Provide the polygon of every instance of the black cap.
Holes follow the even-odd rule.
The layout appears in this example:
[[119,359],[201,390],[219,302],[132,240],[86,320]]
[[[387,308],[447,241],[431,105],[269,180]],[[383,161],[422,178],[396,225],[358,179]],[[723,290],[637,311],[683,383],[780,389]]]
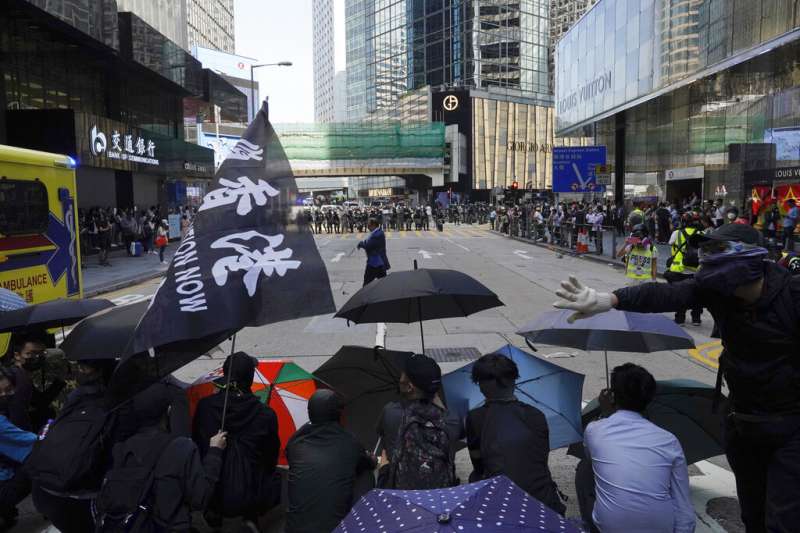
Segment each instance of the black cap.
[[308,409],[309,421],[313,424],[323,424],[329,422],[337,422],[340,420],[344,405],[341,397],[335,392],[329,389],[320,389],[315,392],[308,401]]
[[746,244],[762,246],[763,242],[763,238],[760,232],[748,224],[730,223],[725,224],[708,234],[698,235],[697,242],[700,243],[711,240],[716,241],[722,241],[741,242]]
[[410,382],[416,387],[429,394],[434,394],[439,390],[442,381],[441,376],[441,369],[436,361],[429,357],[421,354],[415,354],[406,361],[405,372],[408,377]]

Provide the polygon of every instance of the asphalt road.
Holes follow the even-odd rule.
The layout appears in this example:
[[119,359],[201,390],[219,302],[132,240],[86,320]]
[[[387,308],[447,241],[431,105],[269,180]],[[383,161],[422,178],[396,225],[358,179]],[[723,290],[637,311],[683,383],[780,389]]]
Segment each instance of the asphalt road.
[[[498,294],[505,306],[479,313],[470,317],[424,322],[426,348],[475,348],[481,353],[487,353],[509,343],[526,349],[524,339],[514,332],[542,312],[550,310],[560,281],[571,274],[598,290],[611,290],[627,283],[623,273],[615,267],[509,239],[490,232],[486,226],[447,225],[444,232],[387,232],[388,255],[394,270],[412,269],[414,260],[422,267],[457,269],[475,277]],[[345,321],[326,316],[313,317],[243,330],[237,336],[236,347],[259,357],[289,357],[312,372],[343,344],[374,346],[378,327],[373,324],[348,326]],[[738,523],[734,479],[722,457],[690,467],[693,501],[698,518],[698,531],[744,531]],[[636,354],[608,353],[611,366],[633,361],[648,368],[657,379],[689,378],[712,384],[715,379],[719,344],[709,337],[711,324],[707,314],[701,327],[687,326],[687,330],[695,337],[699,350]],[[327,267],[337,308],[362,286],[364,253],[354,248],[363,234],[322,235],[315,238]],[[595,397],[606,384],[602,354],[540,345],[538,355],[586,376],[583,397],[587,401]],[[561,449],[551,452],[550,466],[559,488],[569,496],[567,516],[579,516],[573,484],[575,460]],[[384,341],[388,349],[420,351],[419,325],[387,324]],[[187,382],[218,366],[230,348],[226,342],[208,357],[201,358],[175,374]],[[158,279],[104,295],[118,303],[129,303],[149,297],[157,289]],[[468,457],[463,452],[459,455],[458,468],[460,477],[465,480],[469,471]],[[447,372],[464,365],[465,361],[442,363],[443,372]],[[40,530],[33,521],[28,531]],[[314,302],[305,302],[313,312]]]

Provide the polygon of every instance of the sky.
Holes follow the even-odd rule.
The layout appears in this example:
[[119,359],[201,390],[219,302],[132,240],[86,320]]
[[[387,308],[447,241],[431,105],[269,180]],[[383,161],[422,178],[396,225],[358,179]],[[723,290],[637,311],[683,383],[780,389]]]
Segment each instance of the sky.
[[[258,82],[262,95],[268,95],[270,104],[270,120],[275,123],[310,123],[314,121],[313,76],[312,4],[316,0],[235,0],[235,46],[237,54],[255,59],[264,64],[291,60],[293,67],[267,67],[255,70],[255,77]],[[335,67],[337,71],[345,69],[344,26],[344,0],[334,0],[335,40]]]

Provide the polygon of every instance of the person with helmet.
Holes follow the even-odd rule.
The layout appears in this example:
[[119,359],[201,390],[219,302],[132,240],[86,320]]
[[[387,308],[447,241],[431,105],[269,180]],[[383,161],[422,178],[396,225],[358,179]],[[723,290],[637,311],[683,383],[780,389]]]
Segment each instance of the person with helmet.
[[632,229],[631,236],[626,240],[626,244],[619,252],[618,257],[625,257],[626,270],[626,277],[635,280],[636,282],[655,281],[657,274],[657,258],[658,254],[657,249],[649,237],[647,230],[644,224],[637,224]]
[[[693,213],[685,213],[681,218],[681,226],[673,232],[669,240],[672,250],[672,255],[667,261],[667,271],[664,277],[670,283],[676,283],[693,277],[699,266],[698,249],[691,242],[691,236],[698,232],[702,227],[699,217]],[[702,306],[691,308],[692,325],[701,325]],[[686,308],[675,312],[675,324],[684,324],[686,317]]]
[[800,520],[800,417],[800,366],[797,361],[800,338],[800,278],[767,259],[768,250],[764,248],[761,233],[750,225],[724,224],[709,234],[697,236],[701,265],[693,278],[674,284],[648,283],[605,293],[583,285],[575,278],[562,282],[555,307],[576,311],[568,320],[573,321],[610,310],[662,313],[701,305],[710,312],[719,328],[723,347],[717,381],[718,392],[723,378],[729,389],[728,407],[724,417],[725,452],[736,479],[736,485],[743,521],[748,532],[795,531]]

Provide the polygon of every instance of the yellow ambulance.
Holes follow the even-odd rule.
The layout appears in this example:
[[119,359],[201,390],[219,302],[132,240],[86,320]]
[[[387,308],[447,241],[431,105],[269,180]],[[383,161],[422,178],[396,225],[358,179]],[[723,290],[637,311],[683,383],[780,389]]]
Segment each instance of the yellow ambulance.
[[[58,298],[82,298],[82,287],[75,173],[75,161],[68,156],[0,145],[0,287],[16,292],[29,303],[38,303]],[[0,356],[5,352],[7,339],[0,338]]]

